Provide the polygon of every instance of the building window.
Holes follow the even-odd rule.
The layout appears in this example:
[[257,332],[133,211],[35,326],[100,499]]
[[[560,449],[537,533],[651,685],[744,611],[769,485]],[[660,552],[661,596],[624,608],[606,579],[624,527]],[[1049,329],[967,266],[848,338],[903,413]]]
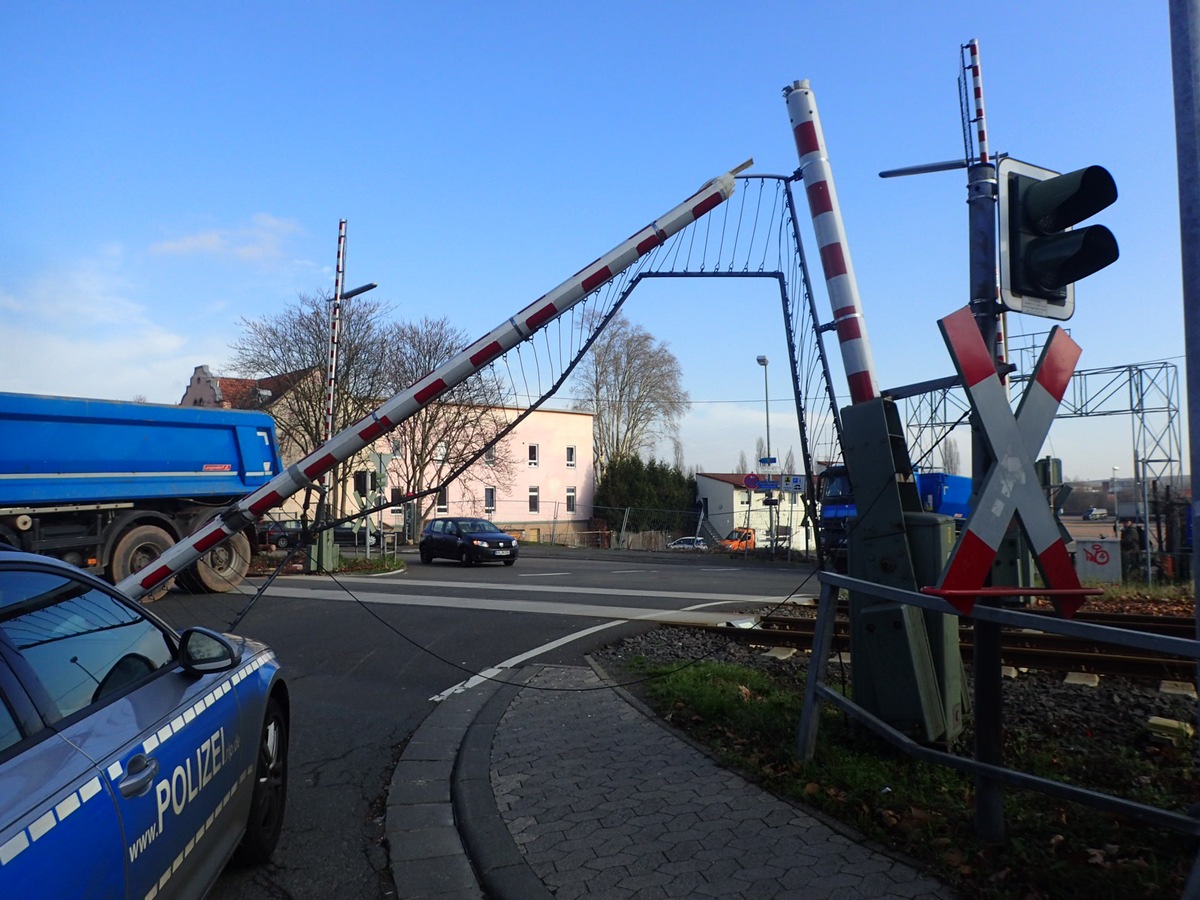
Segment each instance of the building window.
[[576,510],[576,489],[573,485],[566,488],[566,511],[573,514]]
[[539,463],[538,444],[528,444],[528,467],[537,467]]
[[484,505],[485,513],[494,513],[496,509],[496,490],[494,486],[485,486],[484,493]]
[[529,504],[528,503],[530,513],[539,513],[539,488],[536,486],[530,486],[528,490]]
[[566,446],[566,468],[576,468],[576,446]]
[[434,452],[434,462],[442,463],[446,461],[448,451],[446,442],[440,442],[436,444]]
[[496,462],[496,453],[495,446],[494,444],[486,448],[483,459],[486,466],[494,466]]
[[436,503],[436,509],[437,513],[442,514],[448,513],[448,486],[444,486],[438,491]]

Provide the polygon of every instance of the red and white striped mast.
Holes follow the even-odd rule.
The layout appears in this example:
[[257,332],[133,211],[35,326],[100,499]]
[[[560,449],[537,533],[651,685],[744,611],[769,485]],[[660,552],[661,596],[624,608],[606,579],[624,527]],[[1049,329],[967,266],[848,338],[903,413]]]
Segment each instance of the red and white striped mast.
[[785,88],[784,94],[800,161],[799,171],[804,182],[844,366],[849,384],[851,402],[855,404],[878,398],[880,394],[857,285],[815,99],[808,81],[804,80]]
[[[346,231],[346,219],[340,219],[334,294],[331,302],[330,317],[330,337],[327,373],[324,442],[328,442],[333,435],[334,422],[338,356],[341,328],[342,305],[344,301],[375,288],[377,284],[373,282],[349,291],[344,288]],[[336,500],[322,493],[320,521],[335,518],[338,514],[331,501]],[[326,474],[322,473],[317,482],[323,489],[326,483]]]
[[986,223],[994,220],[997,189],[995,169],[990,153],[987,130],[978,39],[971,39],[965,46],[972,86],[977,153],[969,186],[969,203],[979,205],[978,216],[979,227],[972,225],[972,290],[971,299],[976,317],[986,337],[994,327],[993,355],[998,365],[1001,382],[1007,386],[1006,355],[1006,319],[998,307],[994,259],[995,235],[994,224],[989,228]]
[[344,261],[346,230],[346,219],[341,219],[339,225],[334,295],[331,302],[330,319],[330,336],[326,391],[325,428],[322,441],[328,441],[333,433],[335,396],[342,295],[344,284]]

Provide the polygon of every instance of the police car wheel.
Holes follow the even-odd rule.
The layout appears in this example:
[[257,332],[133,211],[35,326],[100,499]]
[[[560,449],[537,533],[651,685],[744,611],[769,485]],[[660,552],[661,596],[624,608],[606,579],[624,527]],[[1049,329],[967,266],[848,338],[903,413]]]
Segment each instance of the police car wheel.
[[286,803],[287,783],[288,723],[282,707],[276,699],[271,698],[268,702],[258,749],[250,813],[242,840],[235,855],[238,862],[256,864],[268,861],[277,843],[281,832]]

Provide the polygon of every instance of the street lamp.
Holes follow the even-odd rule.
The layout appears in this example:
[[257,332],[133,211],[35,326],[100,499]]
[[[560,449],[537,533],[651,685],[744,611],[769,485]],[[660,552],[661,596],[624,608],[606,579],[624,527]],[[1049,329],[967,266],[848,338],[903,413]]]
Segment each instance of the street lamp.
[[764,400],[766,419],[766,454],[768,458],[771,456],[770,443],[769,404],[769,399],[767,375],[768,357],[761,355],[757,357],[757,363],[764,368]]
[[[757,363],[764,369],[764,404],[766,420],[766,458],[770,459],[771,455],[769,413],[768,361],[765,355],[757,356]],[[773,505],[768,505],[768,538],[771,548],[771,554],[773,559],[775,550]]]

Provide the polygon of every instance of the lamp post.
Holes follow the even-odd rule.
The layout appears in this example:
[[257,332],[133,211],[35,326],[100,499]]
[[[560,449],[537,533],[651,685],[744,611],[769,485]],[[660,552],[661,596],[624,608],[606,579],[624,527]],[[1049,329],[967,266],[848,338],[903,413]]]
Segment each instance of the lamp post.
[[[769,418],[768,358],[764,355],[757,356],[757,363],[764,369],[764,405],[766,421],[766,455],[769,460],[771,456],[770,429]],[[773,506],[768,505],[768,538],[771,548],[771,554],[774,558],[775,543],[774,538],[774,525]]]
[[1113,496],[1113,510],[1114,522],[1119,518],[1119,512],[1116,479],[1119,466],[1112,466],[1112,477],[1110,483],[1111,492]]

